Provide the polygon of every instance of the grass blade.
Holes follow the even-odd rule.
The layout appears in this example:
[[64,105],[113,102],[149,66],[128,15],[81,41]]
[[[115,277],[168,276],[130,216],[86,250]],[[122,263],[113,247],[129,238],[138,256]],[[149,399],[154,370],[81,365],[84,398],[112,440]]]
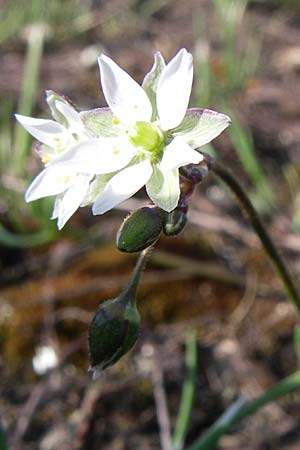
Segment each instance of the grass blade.
[[[31,114],[35,98],[38,82],[38,78],[46,29],[45,25],[41,24],[35,24],[30,27],[29,31],[27,52],[26,55],[22,82],[20,99],[18,107],[18,114],[29,115]],[[24,171],[24,165],[28,150],[31,137],[20,125],[16,123],[14,135],[14,152],[13,171],[15,176],[22,176]]]
[[257,158],[251,133],[245,128],[240,125],[237,118],[232,111],[228,111],[226,107],[226,111],[232,119],[232,124],[227,130],[235,151],[241,162],[245,171],[255,187],[255,195],[252,199],[258,209],[263,212],[268,212],[274,206],[275,202],[273,191],[268,179],[265,175],[261,165]]
[[300,388],[300,372],[297,371],[284,379],[273,386],[260,396],[251,401],[247,401],[244,399],[240,399],[233,403],[213,425],[209,428],[207,432],[192,444],[187,450],[214,450],[219,440],[231,427],[233,425],[241,420],[254,413],[266,405],[295,390]]
[[197,360],[197,343],[195,330],[191,330],[187,336],[186,341],[186,352],[185,356],[186,364],[186,377],[183,386],[179,410],[172,441],[174,450],[182,450],[186,434],[188,429],[193,402],[194,398],[196,378]]

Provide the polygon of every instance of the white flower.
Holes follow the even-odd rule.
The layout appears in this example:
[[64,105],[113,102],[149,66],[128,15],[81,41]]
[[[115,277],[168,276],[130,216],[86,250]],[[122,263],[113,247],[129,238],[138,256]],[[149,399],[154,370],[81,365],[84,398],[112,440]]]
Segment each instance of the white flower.
[[108,57],[102,54],[99,58],[100,73],[103,92],[109,107],[79,113],[86,127],[93,135],[97,145],[88,145],[84,149],[80,146],[74,147],[57,157],[53,163],[54,170],[61,170],[65,167],[74,172],[95,176],[83,204],[93,203],[93,214],[102,214],[132,196],[145,185],[148,195],[155,204],[164,210],[170,212],[177,206],[180,194],[179,181],[179,168],[190,163],[198,164],[204,157],[194,149],[208,143],[223,131],[230,123],[228,116],[208,110],[194,109],[187,109],[191,90],[193,74],[192,55],[183,49],[166,65],[159,51],[155,56],[154,65],[140,86],[123,70]]
[[57,121],[33,118],[16,114],[17,119],[29,133],[42,143],[39,147],[39,151],[42,161],[45,165],[45,169],[36,177],[30,185],[25,195],[25,200],[28,202],[44,197],[51,196],[57,196],[55,202],[52,218],[57,218],[58,228],[61,229],[67,221],[80,205],[88,190],[90,181],[92,176],[88,174],[81,174],[66,166],[55,166],[53,163],[57,157],[66,151],[71,148],[77,149],[81,144],[84,152],[85,146],[94,144],[79,115],[73,107],[63,98],[59,96],[52,91],[47,91],[46,95],[47,101],[51,109],[53,117]]
[[56,218],[60,230],[78,207],[93,203],[93,214],[102,214],[133,195],[144,185],[151,200],[162,209],[169,212],[176,208],[180,196],[179,177],[179,168],[190,163],[198,164],[204,157],[195,149],[209,142],[221,133],[231,123],[228,116],[208,110],[198,109],[187,109],[191,90],[193,74],[192,55],[183,49],[166,65],[159,51],[155,54],[154,65],[140,86],[123,70],[108,57],[102,54],[99,58],[99,63],[102,87],[109,108],[100,108],[78,114],[68,101],[51,91],[47,91],[47,101],[55,120],[36,119],[18,115],[16,117],[26,130],[42,143],[39,148],[45,168],[32,182],[25,195],[26,202],[49,196],[56,196],[52,218]]
[[39,375],[43,375],[50,370],[56,367],[58,363],[58,358],[56,353],[53,347],[49,345],[42,345],[44,346],[37,347],[36,350],[35,355],[32,359],[32,363],[34,371]]

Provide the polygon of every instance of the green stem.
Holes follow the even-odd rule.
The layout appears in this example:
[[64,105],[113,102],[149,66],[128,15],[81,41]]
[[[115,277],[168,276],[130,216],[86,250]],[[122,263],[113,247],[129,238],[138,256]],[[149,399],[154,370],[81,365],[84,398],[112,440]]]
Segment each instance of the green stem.
[[[38,84],[39,72],[45,37],[46,35],[46,28],[44,24],[35,24],[30,27],[28,37],[28,42],[23,73],[21,90],[19,103],[17,108],[18,114],[26,115],[30,115],[33,107]],[[15,125],[14,136],[14,158],[13,162],[14,166],[14,175],[23,176],[24,172],[25,160],[27,156],[29,146],[30,136],[18,123]]]
[[206,433],[193,443],[187,450],[214,450],[220,438],[229,430],[231,426],[260,409],[269,403],[274,401],[287,394],[299,388],[300,386],[300,372],[297,371],[284,379],[273,386],[260,396],[251,401],[240,399],[233,403],[214,424],[210,427]]
[[287,294],[297,310],[300,314],[300,297],[297,289],[286,265],[277,250],[267,231],[252,204],[249,198],[234,176],[226,169],[222,165],[215,161],[211,161],[211,171],[221,179],[231,190],[235,195],[242,209],[252,226],[254,230],[258,235],[265,250],[273,264],[276,271],[283,283]]
[[190,424],[190,418],[193,404],[196,380],[197,358],[197,343],[195,330],[190,330],[186,338],[186,352],[185,356],[186,362],[186,375],[182,391],[179,410],[174,430],[172,442],[174,450],[182,450],[187,431]]
[[150,246],[142,251],[140,254],[130,278],[126,286],[123,291],[124,297],[124,299],[127,299],[126,294],[130,292],[130,298],[135,298],[136,293],[140,278],[142,273],[145,268],[147,262],[154,248],[155,243]]

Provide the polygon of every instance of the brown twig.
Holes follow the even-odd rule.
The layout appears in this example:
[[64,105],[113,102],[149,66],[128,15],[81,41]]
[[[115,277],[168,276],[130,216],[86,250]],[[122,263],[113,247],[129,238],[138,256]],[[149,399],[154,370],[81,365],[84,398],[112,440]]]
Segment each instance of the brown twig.
[[162,450],[172,450],[171,428],[165,392],[163,384],[163,373],[154,348],[154,354],[152,364],[152,373],[153,393],[155,402],[157,418],[159,426],[159,433]]

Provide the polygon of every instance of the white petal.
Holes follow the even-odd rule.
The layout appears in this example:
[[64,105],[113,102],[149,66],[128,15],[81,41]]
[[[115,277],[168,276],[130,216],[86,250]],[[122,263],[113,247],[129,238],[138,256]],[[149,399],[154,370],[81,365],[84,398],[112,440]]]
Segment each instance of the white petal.
[[178,126],[181,122],[186,112],[188,105],[191,91],[193,75],[192,55],[182,48],[177,54],[168,64],[164,69],[158,81],[157,94],[157,108],[161,126],[163,130],[168,130]]
[[163,172],[156,166],[153,171],[152,175],[146,186],[147,193],[151,199],[157,206],[166,211],[169,212],[176,208],[179,200],[180,195],[179,180],[179,173],[178,169],[168,170],[170,171]]
[[76,177],[73,183],[65,193],[59,205],[59,209],[57,225],[60,230],[79,207],[89,187],[89,183],[91,179],[91,176],[86,176],[80,175]]
[[135,154],[136,150],[134,146],[130,144],[128,140],[123,138],[100,138],[84,142],[64,152],[53,160],[51,164],[54,167],[64,167],[75,172],[90,174],[103,174],[113,172],[121,169],[127,165]]
[[203,155],[193,149],[180,137],[177,137],[171,141],[171,143],[164,149],[163,157],[159,165],[160,169],[164,172],[165,171],[171,170],[191,163],[196,164],[203,160]]
[[181,124],[172,132],[173,136],[180,136],[183,140],[194,148],[202,146],[208,143],[215,138],[225,129],[230,125],[231,121],[227,115],[210,110],[204,109],[198,109],[189,109],[186,114]]
[[74,176],[73,174],[66,172],[65,168],[53,168],[53,166],[49,166],[40,173],[32,182],[28,188],[25,195],[25,201],[28,202],[36,200],[40,198],[56,195],[61,193],[65,191],[72,184]]
[[56,198],[55,199],[52,213],[51,217],[51,221],[53,219],[57,219],[59,214],[59,210],[63,195],[64,194],[58,194]]
[[111,173],[109,174],[99,175],[97,176],[90,182],[88,191],[87,192],[80,205],[81,207],[86,206],[92,204],[99,195],[103,190],[108,182],[115,174],[116,173]]
[[56,138],[62,139],[64,142],[66,138],[66,129],[60,124],[56,122],[51,120],[39,119],[21,115],[15,114],[16,119],[20,122],[23,127],[34,137],[41,142],[49,146],[53,146],[53,139]]
[[68,123],[70,127],[74,126],[78,126],[80,127],[83,125],[79,114],[69,103],[60,101],[61,100],[55,100],[55,106],[60,113],[64,116]]
[[121,171],[111,178],[102,192],[96,199],[92,209],[94,215],[102,214],[129,198],[133,195],[146,184],[150,177],[152,172],[152,167],[148,159],[143,161],[143,162],[129,167]]
[[150,101],[147,95],[141,86],[140,86],[122,69],[108,57],[102,54],[98,59],[100,71],[102,87],[105,98],[108,104],[113,112],[121,122],[130,125],[138,121],[151,121],[152,109]]
[[154,63],[149,73],[147,73],[143,81],[142,86],[151,102],[152,108],[152,121],[156,121],[157,119],[156,93],[157,89],[158,81],[162,72],[166,65],[164,60],[160,52],[156,52],[154,56]]

